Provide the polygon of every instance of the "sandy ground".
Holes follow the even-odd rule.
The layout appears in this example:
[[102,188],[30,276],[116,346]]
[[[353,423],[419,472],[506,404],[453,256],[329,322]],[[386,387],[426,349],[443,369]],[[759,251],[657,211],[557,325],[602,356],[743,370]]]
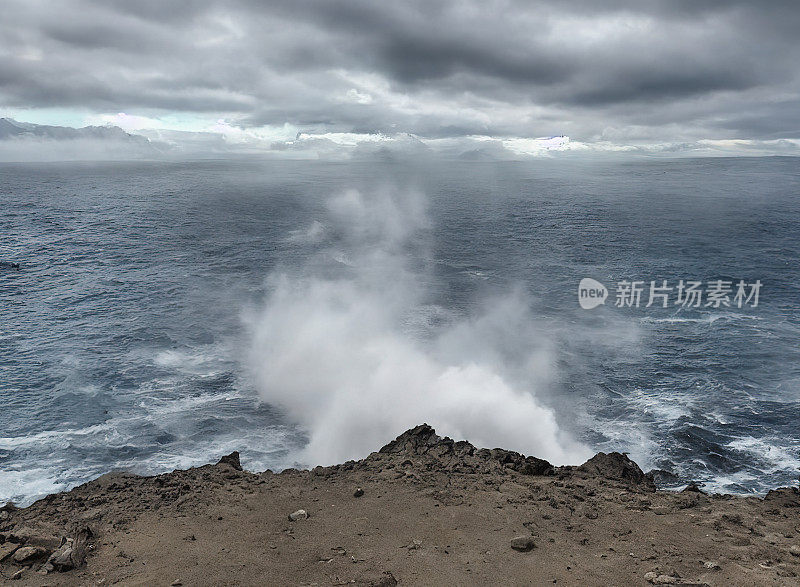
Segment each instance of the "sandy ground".
[[[217,464],[153,477],[109,474],[66,493],[52,495],[23,510],[7,506],[0,512],[0,582],[16,585],[393,585],[773,585],[800,585],[800,493],[796,488],[773,491],[763,499],[654,490],[651,480],[623,454],[600,455],[581,466],[553,468],[544,461],[497,449],[491,451],[437,437],[431,428],[420,425],[362,461],[308,471],[250,473],[240,470],[237,453]],[[288,519],[296,510],[305,510],[307,517]]]

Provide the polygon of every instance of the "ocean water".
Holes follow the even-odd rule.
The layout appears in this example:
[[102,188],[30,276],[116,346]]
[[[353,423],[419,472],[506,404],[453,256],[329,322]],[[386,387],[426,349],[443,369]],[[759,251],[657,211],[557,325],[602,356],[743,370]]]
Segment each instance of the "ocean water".
[[[276,469],[365,455],[409,426],[427,420],[446,433],[567,462],[599,450],[627,452],[646,469],[661,468],[664,487],[698,480],[711,490],[746,493],[797,483],[800,458],[800,161],[795,157],[584,162],[549,160],[533,162],[334,163],[286,161],[0,165],[0,261],[20,262],[20,271],[0,266],[0,501],[28,502],[115,469],[154,473],[203,464],[236,449],[249,470]],[[649,282],[665,280],[674,287],[680,279],[762,281],[758,307],[645,307]],[[606,304],[587,311],[578,306],[577,287],[583,277],[595,278],[611,290]],[[615,287],[622,280],[646,282],[641,307],[615,307]]]

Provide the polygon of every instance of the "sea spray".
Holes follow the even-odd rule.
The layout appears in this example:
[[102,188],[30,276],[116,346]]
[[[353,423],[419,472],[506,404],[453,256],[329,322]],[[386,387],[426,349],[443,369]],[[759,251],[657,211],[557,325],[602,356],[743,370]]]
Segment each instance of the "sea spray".
[[441,433],[467,439],[480,446],[500,446],[545,458],[555,463],[575,463],[589,455],[589,450],[560,429],[554,412],[537,400],[537,391],[551,384],[555,374],[553,352],[531,315],[527,296],[519,288],[476,304],[476,313],[429,325],[428,337],[412,331],[407,325],[430,308],[430,284],[434,276],[425,260],[430,257],[430,224],[423,195],[385,190],[367,194],[351,190],[332,198],[326,207],[327,217],[315,220],[310,231],[298,230],[290,236],[295,243],[308,233],[307,245],[317,247],[302,266],[277,271],[268,277],[268,294],[263,309],[246,318],[252,329],[251,364],[262,399],[284,410],[289,418],[306,429],[309,440],[301,459],[306,464],[328,464],[362,456],[417,423],[428,422]]

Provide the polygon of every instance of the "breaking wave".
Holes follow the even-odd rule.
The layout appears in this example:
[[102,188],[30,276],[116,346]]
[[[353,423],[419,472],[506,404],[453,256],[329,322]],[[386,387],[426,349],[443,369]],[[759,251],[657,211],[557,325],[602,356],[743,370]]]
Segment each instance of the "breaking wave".
[[362,456],[416,423],[428,422],[442,434],[468,439],[479,446],[500,446],[549,459],[557,464],[580,462],[590,451],[559,428],[555,412],[536,398],[555,379],[554,355],[531,313],[525,293],[518,290],[475,303],[475,310],[465,315],[431,303],[434,276],[428,263],[430,229],[425,198],[419,193],[399,193],[387,190],[367,194],[351,190],[329,199],[325,218],[316,220],[309,230],[292,233],[315,235],[304,243],[317,245],[301,266],[272,273],[268,279],[269,292],[264,307],[246,316],[252,335],[250,362],[262,400],[283,409],[288,417],[306,430],[309,440],[301,458],[308,464],[328,464]]

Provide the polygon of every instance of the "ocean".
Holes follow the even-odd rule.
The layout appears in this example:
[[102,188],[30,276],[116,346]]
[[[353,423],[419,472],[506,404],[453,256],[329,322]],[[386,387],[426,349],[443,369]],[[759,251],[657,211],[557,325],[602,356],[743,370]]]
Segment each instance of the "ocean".
[[[645,469],[658,469],[663,488],[697,481],[713,492],[761,493],[778,486],[797,485],[800,462],[800,162],[794,157],[753,158],[414,162],[227,161],[33,164],[0,164],[0,262],[20,263],[19,270],[0,264],[0,502],[26,503],[118,469],[150,474],[204,464],[237,449],[248,470],[321,465],[364,456],[413,425],[428,421],[441,433],[574,465],[596,451],[625,451]],[[578,283],[593,278],[609,291],[605,303],[589,310],[579,306]],[[677,303],[679,282],[700,281],[706,294],[698,308]],[[723,303],[707,305],[708,289],[719,279],[733,288]],[[734,298],[739,280],[748,288],[760,281],[759,301]],[[651,282],[669,287],[667,298],[648,305]],[[641,282],[641,303],[624,297],[624,282]]]

